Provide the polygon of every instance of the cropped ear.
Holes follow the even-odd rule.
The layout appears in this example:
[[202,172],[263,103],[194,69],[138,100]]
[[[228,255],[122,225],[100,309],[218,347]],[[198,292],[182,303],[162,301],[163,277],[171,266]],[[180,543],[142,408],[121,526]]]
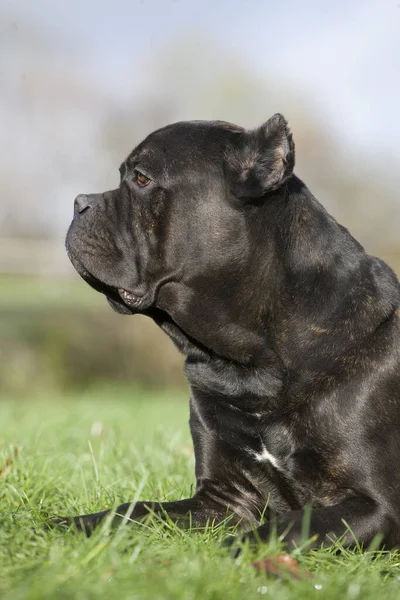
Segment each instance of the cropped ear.
[[260,127],[254,130],[244,132],[226,151],[226,169],[233,193],[239,198],[256,198],[279,188],[292,174],[295,161],[295,154],[294,143],[286,119],[278,112]]

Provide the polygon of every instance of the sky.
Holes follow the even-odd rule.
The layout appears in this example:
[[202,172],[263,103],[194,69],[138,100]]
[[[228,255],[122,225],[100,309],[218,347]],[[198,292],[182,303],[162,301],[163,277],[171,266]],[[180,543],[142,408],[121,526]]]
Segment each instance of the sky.
[[[160,107],[167,104],[167,87],[183,100],[178,107],[178,117],[186,119],[184,95],[196,87],[187,103],[192,111],[189,118],[209,118],[202,112],[204,104],[193,103],[193,93],[201,92],[204,80],[204,94],[211,94],[216,63],[224,65],[223,57],[270,88],[275,86],[290,95],[291,106],[305,102],[310,120],[316,117],[336,142],[340,152],[359,157],[359,163],[349,160],[349,169],[361,169],[365,157],[397,172],[400,158],[400,0],[279,0],[7,0],[0,0],[0,127],[7,138],[0,151],[0,182],[3,192],[0,202],[0,229],[19,216],[46,221],[57,235],[64,235],[70,218],[73,198],[78,192],[105,189],[117,182],[98,176],[107,170],[103,162],[111,158],[96,151],[98,131],[107,111],[122,108],[156,89]],[[257,112],[249,106],[246,125],[258,126],[260,116],[266,120],[272,105],[265,99],[265,115],[259,108],[264,98],[257,98]],[[227,99],[213,111],[219,111],[215,118],[229,119]],[[392,186],[390,198],[400,205],[400,196]],[[179,59],[171,61],[172,48]]]
[[[67,2],[60,0],[13,0],[13,9],[26,19],[44,25],[57,37],[65,52],[88,64],[94,76],[109,80],[109,93],[123,94],[140,87],[140,82],[144,80],[151,56],[172,40],[192,34],[208,37],[219,47],[234,54],[259,76],[288,82],[294,90],[307,88],[319,109],[340,133],[356,145],[363,147],[373,143],[377,149],[399,155],[400,119],[395,117],[400,103],[400,3],[396,0],[336,0],[332,2],[317,0],[201,0],[71,0]],[[136,78],[126,77],[134,65]]]

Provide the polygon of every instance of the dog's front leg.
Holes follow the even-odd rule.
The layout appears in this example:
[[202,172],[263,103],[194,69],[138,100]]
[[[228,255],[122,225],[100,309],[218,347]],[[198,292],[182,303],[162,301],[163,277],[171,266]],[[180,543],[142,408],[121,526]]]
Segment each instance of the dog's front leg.
[[231,538],[226,541],[226,546],[234,545],[238,542],[249,542],[250,544],[267,543],[273,533],[282,538],[288,549],[302,545],[307,542],[307,548],[315,548],[324,545],[331,545],[333,540],[338,539],[345,546],[352,546],[358,544],[368,546],[376,536],[380,536],[387,547],[392,547],[391,539],[398,539],[399,527],[386,511],[373,500],[365,497],[352,497],[335,506],[319,508],[310,511],[292,511],[275,519],[253,530],[235,538]]
[[88,536],[108,517],[112,518],[112,528],[117,527],[125,522],[140,522],[148,516],[154,514],[163,519],[170,519],[183,528],[187,527],[200,528],[210,524],[216,524],[228,519],[231,526],[237,523],[241,518],[228,509],[224,502],[213,501],[206,494],[198,493],[193,498],[169,502],[139,501],[135,503],[123,503],[115,511],[109,510],[86,515],[56,519],[53,523],[57,525],[74,527]]

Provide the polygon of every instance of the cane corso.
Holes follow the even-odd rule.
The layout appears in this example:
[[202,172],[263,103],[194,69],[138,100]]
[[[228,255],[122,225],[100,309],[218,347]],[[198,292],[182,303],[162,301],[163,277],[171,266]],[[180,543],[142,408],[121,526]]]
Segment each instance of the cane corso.
[[[268,541],[271,528],[290,545],[301,543],[304,513],[308,516],[310,546],[329,544],[334,537],[351,546],[355,538],[365,547],[378,535],[387,548],[400,544],[400,401],[400,286],[392,270],[382,261],[367,254],[361,245],[327,212],[293,171],[295,162],[294,143],[285,118],[277,114],[252,131],[222,121],[179,122],[155,131],[136,147],[121,166],[119,188],[102,193],[79,195],[75,201],[75,213],[66,241],[68,254],[77,272],[121,314],[146,314],[169,336],[185,357],[185,371],[190,387],[190,426],[195,452],[196,489],[193,498],[169,502],[146,501],[121,505],[116,513],[137,522],[151,512],[200,526],[223,521],[228,516],[249,529],[240,539]],[[111,511],[71,518],[77,527],[89,534]]]

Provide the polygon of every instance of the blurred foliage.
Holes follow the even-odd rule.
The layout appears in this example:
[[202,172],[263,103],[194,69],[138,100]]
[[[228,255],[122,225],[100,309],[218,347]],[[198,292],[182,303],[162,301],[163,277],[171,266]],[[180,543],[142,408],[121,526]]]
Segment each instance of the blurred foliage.
[[[64,62],[59,39],[44,27],[17,14],[12,2],[0,7],[0,21],[3,25],[0,36],[2,95],[0,108],[5,140],[0,167],[1,200],[0,205],[0,394],[39,394],[45,391],[81,390],[108,380],[151,387],[185,385],[182,366],[183,361],[165,335],[152,322],[140,317],[124,317],[114,314],[103,298],[81,282],[76,274],[61,279],[61,273],[73,273],[61,241],[71,219],[73,199],[78,193],[110,189],[118,185],[118,165],[137,143],[151,131],[173,121],[188,119],[223,119],[249,127],[257,126],[277,111],[285,114],[293,131],[297,157],[296,172],[331,213],[371,252],[387,260],[398,273],[400,269],[400,214],[398,196],[400,178],[394,157],[380,150],[376,143],[362,149],[344,125],[335,131],[324,115],[324,100],[314,91],[297,85],[294,80],[251,68],[231,48],[225,50],[201,31],[173,39],[143,60],[143,69],[137,70],[137,57],[132,57],[132,71],[126,73],[127,87],[121,90],[106,75],[97,80],[85,61],[81,60],[79,44]],[[47,274],[47,278],[6,278],[2,273]]]
[[[96,294],[82,282],[65,279],[56,282],[48,280],[48,285],[32,280],[6,279],[0,280],[0,395],[40,394],[46,391],[78,391],[106,382],[123,383],[154,388],[184,386],[183,360],[165,334],[148,319],[140,316],[129,317],[115,314],[102,296]],[[56,285],[57,295],[53,294]]]

